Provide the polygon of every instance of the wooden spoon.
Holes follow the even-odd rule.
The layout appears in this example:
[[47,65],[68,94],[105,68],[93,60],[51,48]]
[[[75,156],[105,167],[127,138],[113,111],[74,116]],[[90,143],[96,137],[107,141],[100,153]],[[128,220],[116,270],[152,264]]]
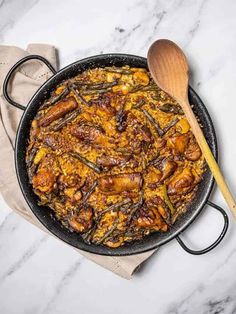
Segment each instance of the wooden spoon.
[[169,40],[163,39],[154,42],[149,49],[148,54],[148,65],[153,79],[158,86],[176,100],[183,110],[190,124],[193,133],[198,143],[216,181],[225,199],[236,220],[236,205],[233,197],[226,183],[218,165],[209,147],[202,131],[193,112],[188,100],[188,83],[189,79],[188,72],[188,65],[187,60],[183,52],[176,44]]

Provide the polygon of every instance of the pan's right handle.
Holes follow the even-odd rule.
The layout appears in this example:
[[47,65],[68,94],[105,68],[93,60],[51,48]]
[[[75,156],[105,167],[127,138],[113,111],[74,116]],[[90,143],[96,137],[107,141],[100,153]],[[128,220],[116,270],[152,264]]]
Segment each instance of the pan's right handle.
[[220,234],[213,244],[206,248],[198,251],[191,249],[188,247],[186,245],[183,241],[179,236],[176,236],[176,239],[183,249],[187,252],[193,255],[201,255],[206,253],[210,251],[216,247],[223,239],[228,229],[229,223],[229,219],[225,211],[219,206],[209,201],[207,201],[207,204],[219,211],[222,215],[224,220],[224,225],[222,230]]
[[8,92],[8,88],[9,82],[12,76],[16,69],[24,63],[30,60],[38,60],[43,62],[50,70],[54,75],[57,72],[48,60],[41,56],[37,55],[30,55],[28,56],[27,56],[18,61],[9,71],[6,76],[3,85],[3,94],[5,98],[11,105],[16,107],[22,110],[25,110],[26,107],[16,102],[9,96]]

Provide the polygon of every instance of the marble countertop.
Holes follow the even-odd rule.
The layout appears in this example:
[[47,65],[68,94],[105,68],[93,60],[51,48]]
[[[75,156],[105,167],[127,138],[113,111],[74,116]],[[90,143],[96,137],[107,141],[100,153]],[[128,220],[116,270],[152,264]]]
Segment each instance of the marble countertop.
[[[232,217],[229,231],[222,243],[214,251],[202,256],[192,256],[183,251],[176,241],[172,241],[163,247],[146,262],[129,282],[87,260],[72,249],[34,227],[12,212],[0,198],[0,314],[50,314],[93,313],[100,314],[132,313],[205,314],[222,313],[227,314],[236,313],[236,246],[235,241],[236,231]],[[38,0],[0,0],[0,43],[19,46],[25,48],[31,42],[54,44],[59,50],[61,67],[81,58],[101,53],[114,52],[123,52],[145,56],[151,42],[159,38],[168,38],[174,40],[185,50],[191,66],[191,84],[197,91],[207,106],[216,127],[219,144],[220,164],[233,190],[236,191],[235,168],[233,163],[236,158],[235,88],[236,82],[236,0],[169,0],[121,0],[117,1],[103,0],[72,1]],[[185,240],[191,247],[199,249],[210,244],[219,233],[222,227],[222,217],[209,207],[204,212],[183,236]],[[212,201],[225,208],[225,203],[217,188],[211,197]]]

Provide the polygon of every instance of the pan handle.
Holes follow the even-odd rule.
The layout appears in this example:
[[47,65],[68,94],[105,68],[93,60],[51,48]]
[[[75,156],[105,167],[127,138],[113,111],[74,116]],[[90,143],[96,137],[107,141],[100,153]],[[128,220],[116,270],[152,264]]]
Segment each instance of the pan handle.
[[221,242],[225,235],[228,229],[229,223],[229,219],[226,213],[222,208],[215,204],[209,201],[207,201],[207,204],[219,211],[223,216],[224,220],[224,226],[219,236],[213,244],[206,248],[198,251],[193,250],[187,247],[186,245],[183,241],[179,236],[176,236],[176,239],[182,248],[187,252],[194,255],[201,255],[206,253],[212,250],[213,249]]
[[43,57],[39,55],[30,55],[28,56],[27,56],[18,61],[9,71],[6,76],[3,85],[3,94],[5,98],[11,105],[16,107],[22,110],[25,110],[26,107],[16,102],[9,96],[8,91],[8,85],[13,73],[14,73],[17,68],[27,61],[32,60],[39,60],[43,62],[50,70],[54,75],[57,72],[48,60]]

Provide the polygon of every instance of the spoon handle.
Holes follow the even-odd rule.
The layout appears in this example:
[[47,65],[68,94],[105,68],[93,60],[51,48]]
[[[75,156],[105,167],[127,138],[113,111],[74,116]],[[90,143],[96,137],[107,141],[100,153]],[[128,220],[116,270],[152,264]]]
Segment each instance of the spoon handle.
[[201,128],[200,127],[194,114],[189,103],[188,99],[179,102],[190,124],[193,133],[199,145],[207,163],[225,199],[234,216],[235,220],[236,218],[236,204],[234,199],[230,191],[218,165],[205,138]]

